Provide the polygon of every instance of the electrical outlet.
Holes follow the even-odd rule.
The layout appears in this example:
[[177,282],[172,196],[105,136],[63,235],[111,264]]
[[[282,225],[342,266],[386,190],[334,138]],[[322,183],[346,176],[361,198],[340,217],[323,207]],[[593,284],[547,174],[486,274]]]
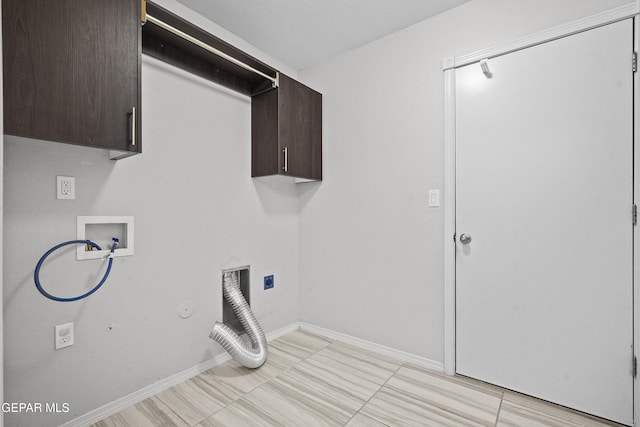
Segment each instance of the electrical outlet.
[[54,326],[55,336],[55,350],[61,349],[70,346],[74,345],[74,322]]
[[264,290],[272,289],[274,286],[274,275],[264,276]]
[[75,177],[61,176],[57,176],[57,199],[64,199],[71,200],[75,199]]

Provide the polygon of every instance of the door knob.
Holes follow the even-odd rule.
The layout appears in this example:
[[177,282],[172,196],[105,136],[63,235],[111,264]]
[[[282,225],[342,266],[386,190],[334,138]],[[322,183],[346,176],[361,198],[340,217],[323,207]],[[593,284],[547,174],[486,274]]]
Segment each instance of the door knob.
[[461,234],[459,239],[460,243],[465,244],[469,244],[472,240],[472,239],[471,235],[464,233],[462,234]]

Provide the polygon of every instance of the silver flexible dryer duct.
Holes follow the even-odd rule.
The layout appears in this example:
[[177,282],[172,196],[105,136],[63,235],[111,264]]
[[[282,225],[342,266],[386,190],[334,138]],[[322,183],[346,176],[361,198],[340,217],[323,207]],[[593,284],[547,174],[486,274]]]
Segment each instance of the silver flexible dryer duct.
[[224,347],[234,360],[246,367],[251,368],[257,368],[263,365],[266,360],[268,352],[267,343],[265,335],[253,314],[241,291],[238,279],[239,273],[237,272],[225,272],[223,279],[223,291],[225,299],[229,302],[240,321],[244,329],[247,333],[251,342],[251,347],[244,341],[228,326],[220,322],[216,322],[209,337]]

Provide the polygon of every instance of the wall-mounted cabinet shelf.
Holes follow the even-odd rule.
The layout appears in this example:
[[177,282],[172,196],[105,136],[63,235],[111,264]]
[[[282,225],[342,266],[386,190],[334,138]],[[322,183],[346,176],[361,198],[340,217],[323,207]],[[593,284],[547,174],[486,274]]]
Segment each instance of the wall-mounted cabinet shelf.
[[[147,1],[147,14],[154,17],[187,35],[267,75],[269,79],[247,70],[149,21],[143,27],[143,52],[177,67],[251,97],[252,101],[252,176],[283,175],[312,180],[322,180],[322,95],[269,66],[178,16],[152,3]],[[279,83],[275,89],[271,77]]]
[[[250,96],[261,91],[272,88],[272,82],[196,45],[189,41],[170,32],[148,20],[143,26],[142,37],[142,51],[146,54],[238,92]],[[167,10],[151,2],[146,2],[146,13],[209,46],[244,63],[269,76],[275,78],[276,70],[229,44]]]
[[140,2],[135,0],[2,0],[4,122],[4,133],[12,135],[116,150],[126,153],[137,153],[141,151],[140,110],[140,63],[141,55]]
[[[2,0],[4,92],[4,130],[6,134],[109,149],[113,159],[141,152],[141,52],[246,95],[252,97],[252,176],[284,175],[311,180],[322,180],[322,95],[154,3],[135,0]],[[243,63],[245,67],[214,54],[212,49]]]

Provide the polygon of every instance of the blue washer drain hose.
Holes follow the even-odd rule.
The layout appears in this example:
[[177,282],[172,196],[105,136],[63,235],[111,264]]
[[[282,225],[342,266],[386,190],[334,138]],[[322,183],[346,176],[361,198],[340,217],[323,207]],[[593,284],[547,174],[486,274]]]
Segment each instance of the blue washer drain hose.
[[97,244],[89,240],[74,240],[61,243],[51,248],[41,257],[36,266],[34,274],[34,281],[37,289],[42,295],[52,300],[60,302],[70,302],[83,299],[89,296],[98,290],[106,281],[110,273],[113,261],[114,252],[118,245],[119,241],[117,238],[113,238],[113,244],[110,252],[108,264],[106,271],[99,283],[93,288],[84,294],[75,297],[65,298],[57,297],[44,290],[40,282],[39,275],[41,266],[49,255],[62,247],[73,244],[83,244],[88,245],[101,251],[101,247]]

